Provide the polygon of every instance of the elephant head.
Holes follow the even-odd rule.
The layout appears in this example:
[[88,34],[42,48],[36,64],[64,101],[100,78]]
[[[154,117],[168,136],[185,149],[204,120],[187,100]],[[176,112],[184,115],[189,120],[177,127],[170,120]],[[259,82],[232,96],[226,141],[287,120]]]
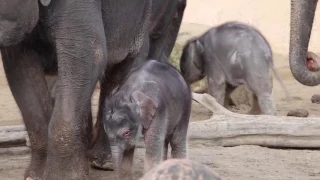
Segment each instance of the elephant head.
[[18,43],[23,40],[26,34],[30,34],[38,22],[39,16],[39,6],[38,1],[44,6],[48,6],[51,0],[0,0],[0,47],[4,47],[13,45]]
[[189,84],[191,84],[205,77],[204,53],[204,47],[198,39],[192,39],[188,41],[183,49],[183,50],[180,61],[180,67],[181,73],[185,79]]
[[318,0],[291,0],[291,9],[290,32],[290,37],[289,58],[290,68],[294,78],[302,84],[309,86],[315,86],[320,84],[320,71],[309,71],[307,64],[307,54],[309,42],[310,37],[316,8]]

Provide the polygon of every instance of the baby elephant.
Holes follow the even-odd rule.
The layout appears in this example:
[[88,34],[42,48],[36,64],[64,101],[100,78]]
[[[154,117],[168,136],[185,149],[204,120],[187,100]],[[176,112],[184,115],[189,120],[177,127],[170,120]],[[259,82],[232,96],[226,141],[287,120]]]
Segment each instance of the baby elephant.
[[252,27],[238,22],[228,22],[211,29],[199,38],[191,40],[185,45],[180,63],[180,67],[182,74],[188,83],[192,83],[201,79],[207,76],[209,94],[213,96],[222,107],[231,93],[236,87],[244,84],[248,86],[255,96],[251,114],[261,114],[276,115],[276,109],[273,103],[272,92],[273,85],[272,82],[272,77],[269,70],[271,67],[276,77],[288,95],[286,89],[274,68],[271,48],[266,40],[260,32]]
[[186,180],[222,180],[222,179],[216,172],[212,170],[207,166],[194,161],[192,161],[188,159],[171,159],[163,162],[152,169],[148,172],[141,178],[138,180],[175,180],[179,179]]
[[172,149],[171,154],[172,158],[186,158],[187,142],[187,131],[189,122],[191,107],[191,92],[190,88],[181,75],[173,66],[155,61],[151,60],[132,73],[120,88],[106,103],[106,114],[103,121],[105,131],[109,138],[114,163],[118,179],[122,179],[122,168],[132,176],[131,169],[136,139],[143,133],[146,151],[145,156],[144,173],[167,158],[168,144],[170,143]]

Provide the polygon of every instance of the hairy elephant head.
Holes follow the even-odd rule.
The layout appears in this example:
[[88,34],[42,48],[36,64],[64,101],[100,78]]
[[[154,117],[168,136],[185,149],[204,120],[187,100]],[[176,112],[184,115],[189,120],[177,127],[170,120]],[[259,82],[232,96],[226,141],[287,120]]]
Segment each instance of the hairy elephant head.
[[26,34],[32,32],[38,21],[39,17],[39,2],[44,6],[48,6],[51,0],[0,0],[0,47],[10,46],[18,43],[23,40]]
[[290,32],[290,38],[289,59],[291,71],[295,79],[302,84],[309,86],[315,86],[320,84],[320,71],[312,71],[308,68],[307,59],[308,61],[307,54],[308,48],[314,17],[315,12],[318,0],[291,0],[291,9]]
[[140,134],[138,133],[142,131],[142,126],[144,129],[148,129],[153,118],[157,110],[158,104],[155,100],[138,90],[136,90],[131,94],[130,98],[130,102],[124,102],[122,98],[124,94],[117,94],[110,99],[106,103],[106,110],[107,112],[103,123],[104,125],[104,129],[108,136],[111,147],[111,150],[117,176],[117,179],[121,180],[122,176],[122,159],[125,151],[131,149],[135,147],[135,143]]
[[193,83],[205,77],[204,56],[204,48],[200,41],[198,40],[190,40],[185,46],[183,49],[182,55],[180,61],[180,67],[181,73],[185,79],[189,84]]

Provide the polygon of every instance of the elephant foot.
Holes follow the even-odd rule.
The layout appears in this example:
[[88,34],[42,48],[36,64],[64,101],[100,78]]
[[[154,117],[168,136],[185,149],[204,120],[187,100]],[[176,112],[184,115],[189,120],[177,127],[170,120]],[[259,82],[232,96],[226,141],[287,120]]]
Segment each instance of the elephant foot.
[[89,153],[90,155],[90,165],[92,168],[101,169],[99,170],[113,171],[114,169],[113,163],[112,161],[112,157],[111,153],[110,148],[106,147],[104,143],[104,145],[99,145],[102,143],[97,143],[92,149]]
[[112,161],[108,159],[104,160],[105,159],[96,159],[92,161],[91,164],[90,164],[92,168],[103,170],[109,171],[113,171],[114,169]]
[[29,171],[25,176],[25,180],[42,180],[42,177],[41,179],[42,175],[41,173],[41,175],[34,172]]
[[44,167],[46,160],[46,153],[44,152],[32,152],[30,165],[29,166],[25,172],[24,177],[24,179],[29,180],[42,180],[42,178],[44,171]]
[[[31,168],[34,170],[31,170],[30,166],[25,173],[25,176],[24,176],[26,180],[42,180],[43,172],[42,170],[40,170],[40,171],[34,168]],[[41,169],[43,168],[39,168]]]
[[51,161],[50,165],[47,165],[42,179],[45,180],[89,180],[89,168],[87,163],[80,162],[76,160],[72,160],[72,162],[64,163],[66,164],[57,163],[53,161]]
[[[46,164],[44,168],[44,171],[42,179],[45,180],[89,180],[89,166],[88,161],[87,152],[85,147],[76,147],[74,145],[67,148],[57,149],[59,148],[48,148],[48,155]],[[54,147],[58,147],[56,144]],[[72,146],[72,152],[70,149]]]

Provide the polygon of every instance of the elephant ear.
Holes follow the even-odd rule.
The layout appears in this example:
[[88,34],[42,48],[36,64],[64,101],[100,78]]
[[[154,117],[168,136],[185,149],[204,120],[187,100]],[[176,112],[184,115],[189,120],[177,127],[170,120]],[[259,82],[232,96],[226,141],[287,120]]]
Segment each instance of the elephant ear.
[[204,68],[203,62],[204,52],[204,47],[199,40],[196,40],[196,51],[197,55],[196,58],[194,58],[193,62],[195,65],[199,70],[203,70]]
[[158,107],[158,103],[153,99],[148,96],[142,92],[138,90],[137,90],[133,92],[131,96],[131,101],[137,104],[139,109],[138,114],[139,114],[142,121],[142,123],[145,129],[148,129],[153,118],[155,114]]
[[48,6],[50,4],[51,0],[40,0],[41,4],[44,6]]

